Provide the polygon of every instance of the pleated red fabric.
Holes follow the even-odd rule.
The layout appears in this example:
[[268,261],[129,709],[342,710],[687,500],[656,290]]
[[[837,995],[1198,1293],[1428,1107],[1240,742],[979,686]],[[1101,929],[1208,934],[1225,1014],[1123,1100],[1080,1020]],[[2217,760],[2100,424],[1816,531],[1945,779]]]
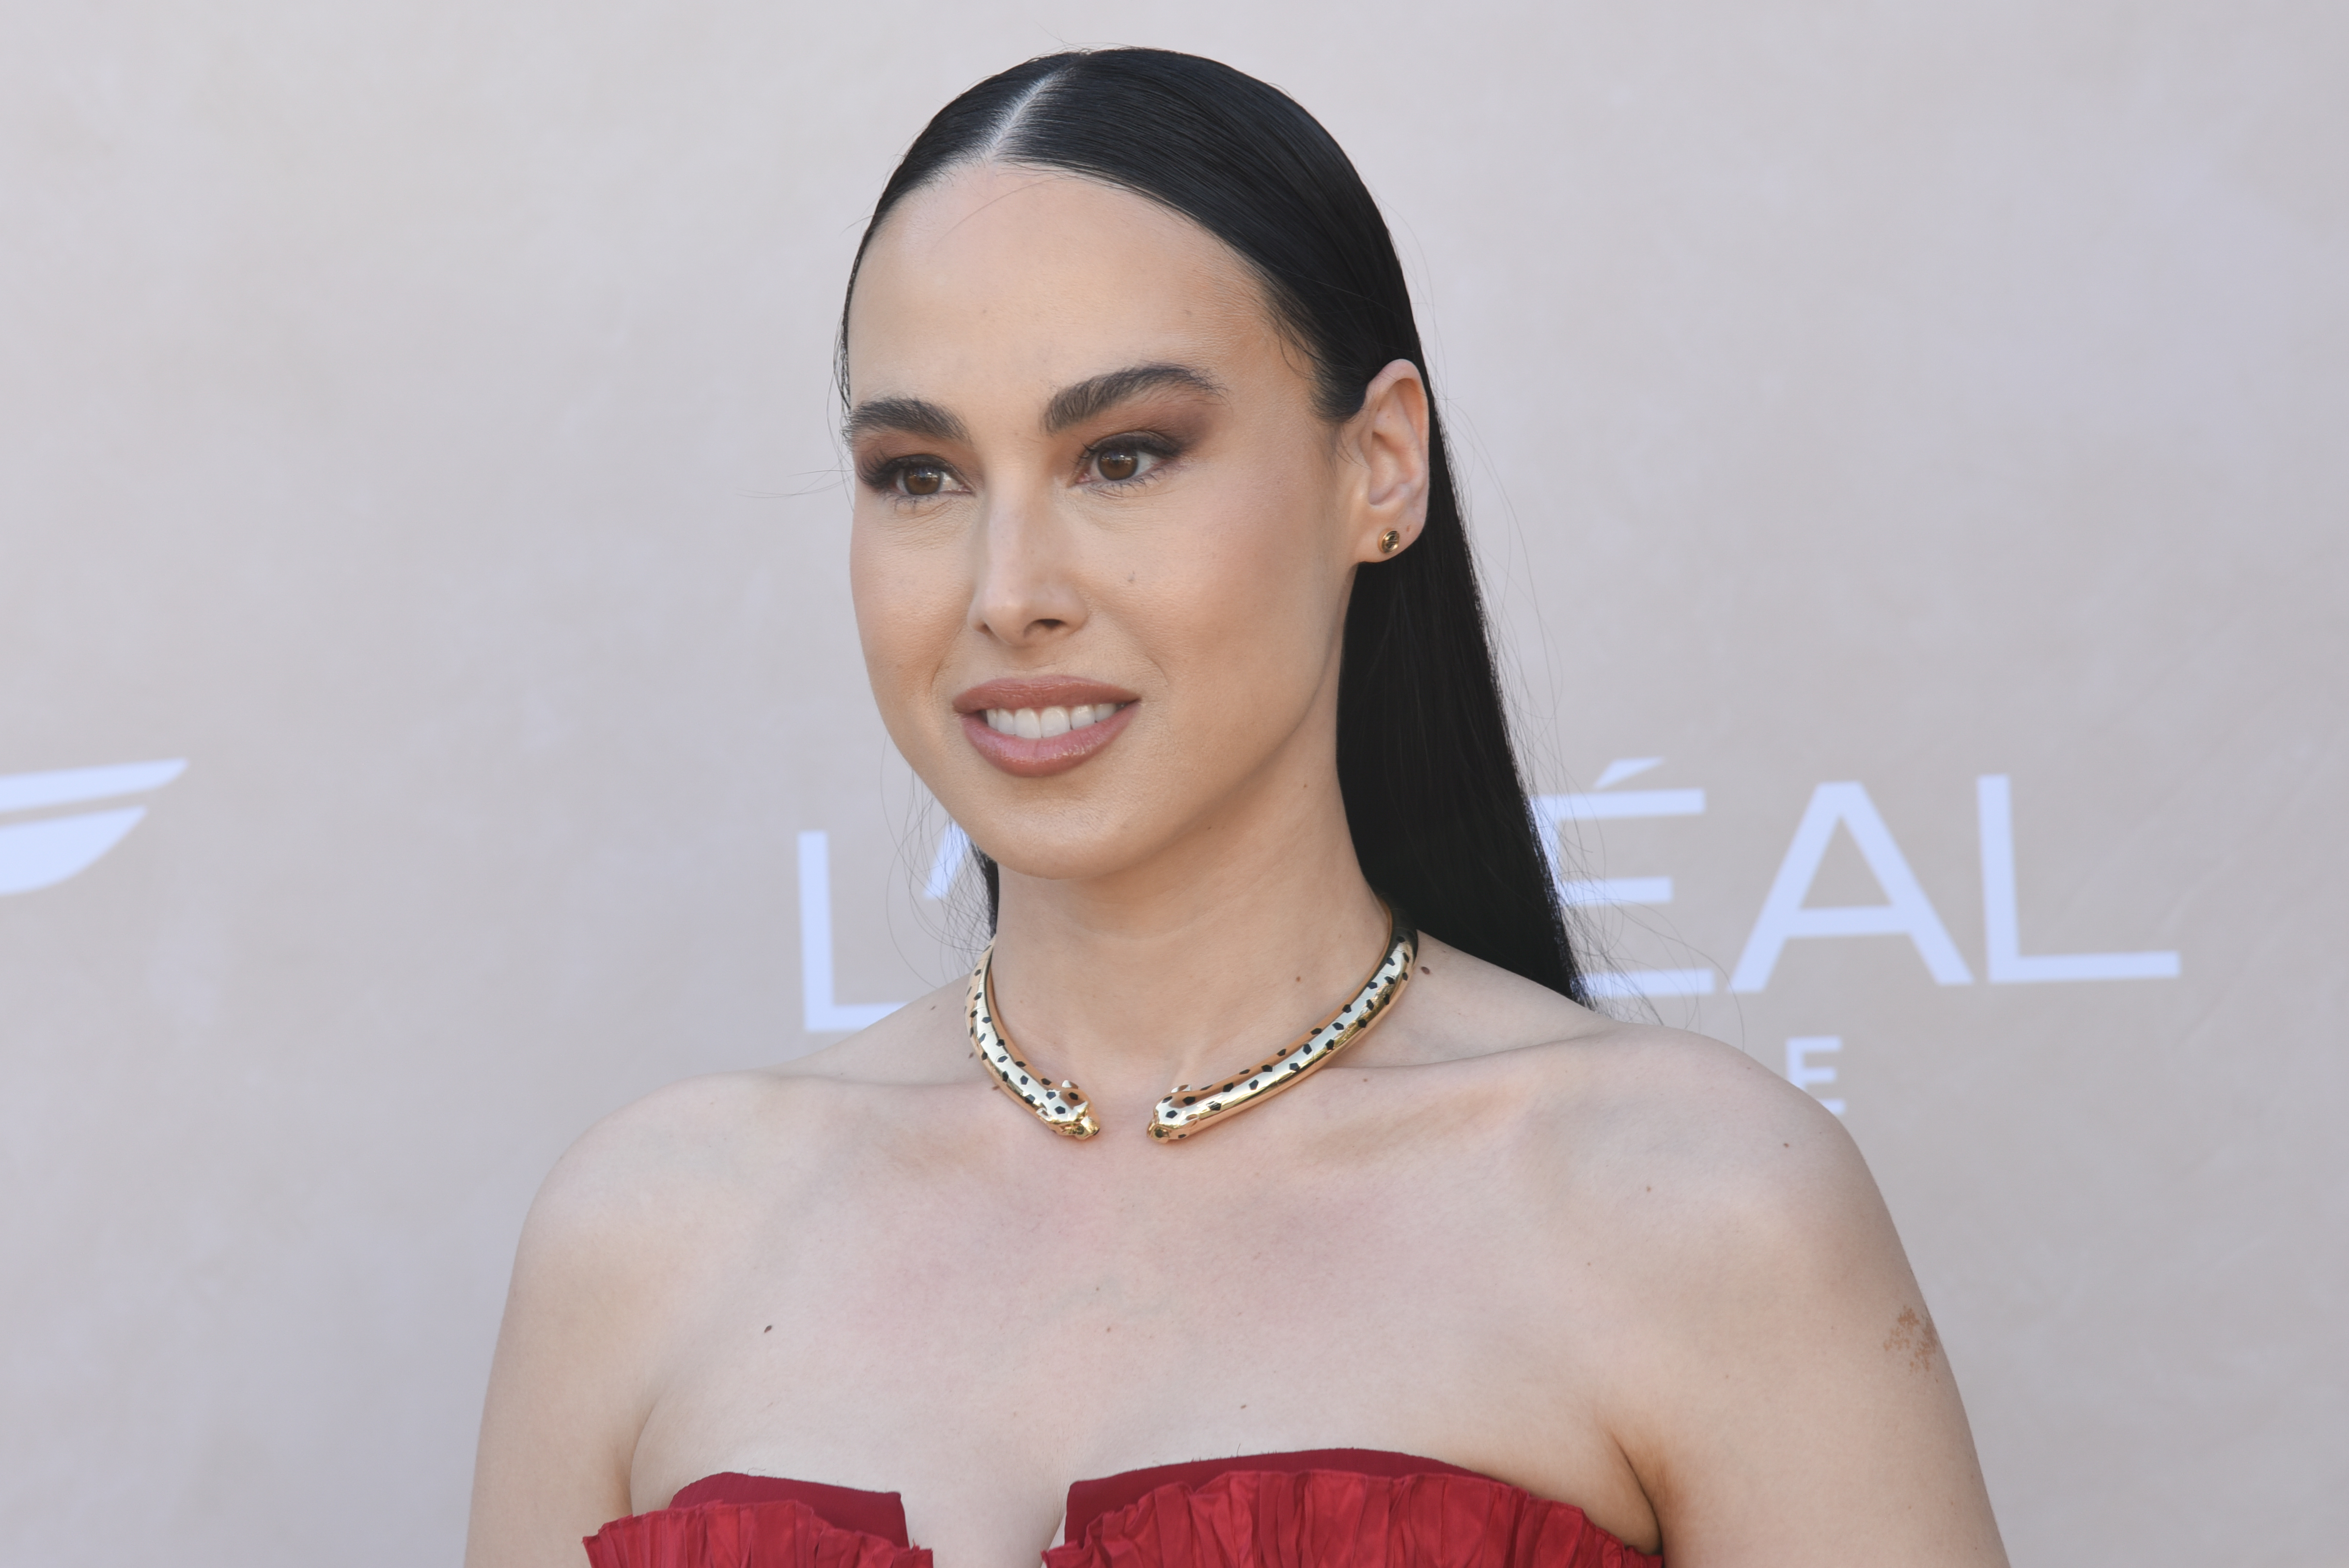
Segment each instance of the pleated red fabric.
[[[1327,1450],[1173,1466],[1079,1484],[1070,1493],[1069,1528],[1076,1539],[1043,1553],[1042,1568],[1662,1568],[1662,1559],[1639,1553],[1591,1522],[1578,1508],[1537,1498],[1519,1488],[1439,1462],[1360,1450]],[[679,1492],[672,1507],[613,1522],[585,1542],[591,1568],[932,1568],[929,1550],[907,1545],[897,1495],[731,1474],[708,1478]]]
[[743,1502],[709,1501],[626,1517],[609,1523],[584,1542],[592,1568],[931,1568],[931,1552],[830,1523],[804,1501]]
[[1661,1559],[1638,1553],[1595,1525],[1577,1508],[1538,1499],[1518,1488],[1485,1478],[1451,1473],[1384,1477],[1315,1469],[1299,1472],[1232,1470],[1202,1484],[1162,1486],[1123,1508],[1097,1518],[1078,1541],[1047,1551],[1044,1568],[1661,1568]]
[[706,1501],[747,1504],[777,1501],[795,1501],[806,1503],[826,1524],[877,1536],[902,1547],[911,1544],[900,1495],[816,1482],[735,1472],[720,1472],[688,1484],[675,1493],[668,1505],[671,1509],[688,1508]]

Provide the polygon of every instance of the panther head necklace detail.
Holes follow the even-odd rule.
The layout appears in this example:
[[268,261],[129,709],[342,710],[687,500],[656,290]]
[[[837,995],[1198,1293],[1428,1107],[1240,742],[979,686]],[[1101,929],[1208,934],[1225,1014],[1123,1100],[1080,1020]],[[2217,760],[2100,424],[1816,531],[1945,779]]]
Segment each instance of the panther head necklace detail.
[[[1162,1143],[1181,1140],[1301,1082],[1379,1024],[1406,987],[1416,954],[1417,933],[1401,913],[1381,900],[1392,930],[1385,954],[1352,998],[1283,1051],[1255,1067],[1203,1088],[1179,1084],[1157,1104],[1147,1132]],[[1101,1130],[1087,1100],[1072,1080],[1049,1081],[1025,1062],[998,1021],[991,983],[992,943],[971,973],[967,1021],[972,1047],[1001,1089],[1057,1134],[1078,1140],[1092,1139]]]

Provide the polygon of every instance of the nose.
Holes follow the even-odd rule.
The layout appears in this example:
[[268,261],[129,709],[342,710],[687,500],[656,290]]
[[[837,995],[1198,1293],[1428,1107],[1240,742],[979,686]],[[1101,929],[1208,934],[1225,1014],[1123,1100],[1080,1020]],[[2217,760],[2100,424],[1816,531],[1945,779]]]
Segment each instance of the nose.
[[1088,613],[1077,579],[1073,546],[1067,521],[1055,516],[1047,496],[1024,488],[989,494],[982,524],[972,536],[978,557],[970,614],[971,627],[1010,647],[1039,647],[1071,634],[1083,624]]

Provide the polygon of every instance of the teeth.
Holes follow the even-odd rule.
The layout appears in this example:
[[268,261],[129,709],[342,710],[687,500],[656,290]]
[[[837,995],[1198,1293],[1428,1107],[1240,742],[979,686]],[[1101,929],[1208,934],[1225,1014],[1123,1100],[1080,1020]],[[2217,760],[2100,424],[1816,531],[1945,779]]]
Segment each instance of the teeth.
[[992,708],[985,710],[985,722],[993,732],[1032,739],[1052,738],[1106,720],[1117,712],[1121,705],[1112,701],[1092,705],[1080,705],[1070,707],[1025,708],[1017,710]]

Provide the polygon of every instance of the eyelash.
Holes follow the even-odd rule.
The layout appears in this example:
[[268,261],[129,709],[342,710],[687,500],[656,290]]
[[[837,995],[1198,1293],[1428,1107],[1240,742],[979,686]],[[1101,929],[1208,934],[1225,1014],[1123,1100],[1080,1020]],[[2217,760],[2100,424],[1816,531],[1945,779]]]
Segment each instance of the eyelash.
[[899,491],[896,487],[903,475],[919,469],[936,470],[959,481],[959,476],[950,465],[937,459],[920,455],[914,455],[885,460],[860,469],[859,477],[867,487],[887,499],[903,503],[936,499],[930,496],[916,496]]
[[1080,472],[1089,471],[1104,453],[1129,451],[1143,454],[1156,460],[1149,469],[1123,480],[1102,479],[1095,482],[1103,487],[1123,490],[1148,483],[1156,473],[1180,455],[1180,444],[1167,438],[1150,432],[1125,432],[1090,445],[1081,456]]
[[[1155,433],[1127,432],[1091,444],[1080,454],[1079,474],[1088,473],[1105,453],[1135,452],[1155,459],[1151,469],[1123,480],[1102,478],[1090,482],[1100,488],[1124,490],[1145,484],[1166,464],[1181,455],[1181,444]],[[868,488],[895,501],[906,503],[936,499],[903,493],[896,488],[905,473],[929,469],[960,480],[952,466],[937,459],[919,454],[888,459],[861,469],[859,477]]]

